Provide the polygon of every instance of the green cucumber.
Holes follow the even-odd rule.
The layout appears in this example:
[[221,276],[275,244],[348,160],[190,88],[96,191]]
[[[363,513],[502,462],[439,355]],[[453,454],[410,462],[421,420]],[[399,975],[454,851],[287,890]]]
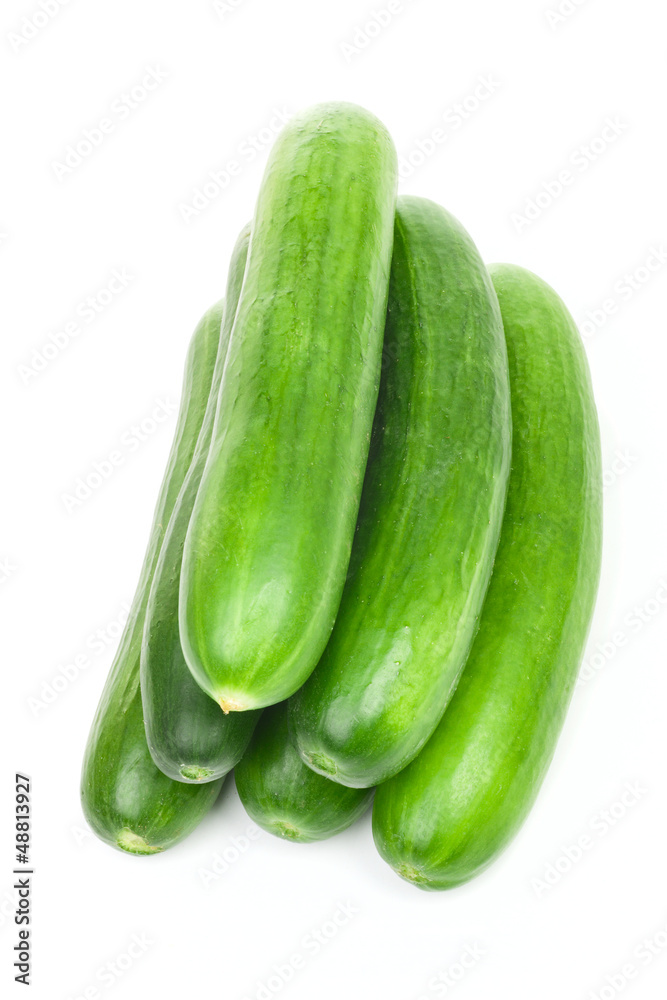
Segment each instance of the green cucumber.
[[386,358],[349,577],[330,642],[313,675],[292,700],[291,726],[303,760],[312,768],[344,784],[359,787],[381,784],[413,759],[437,726],[464,664],[478,622],[500,531],[510,462],[511,426],[507,357],[498,302],[489,274],[466,230],[443,208],[421,198],[403,197],[398,199],[385,345]]
[[213,804],[221,787],[222,781],[192,787],[166,777],[154,764],[146,743],[140,687],[140,655],[144,621],[150,586],[166,527],[193,456],[209,395],[220,334],[223,306],[221,301],[204,315],[193,336],[187,358],[182,398],[174,440],[156,508],[141,574],[128,619],[95,716],[84,755],[81,785],[81,795],[84,814],[93,831],[106,843],[133,854],[144,855],[160,852],[181,840],[197,825]]
[[502,310],[509,357],[514,433],[513,462],[501,538],[479,630],[457,690],[437,730],[417,759],[380,789],[374,803],[373,830],[379,853],[402,877],[425,889],[444,889],[462,884],[484,870],[512,839],[529,812],[550,763],[572,693],[592,615],[599,576],[602,532],[600,439],[587,359],[576,326],[559,296],[538,277],[518,267],[498,264],[490,269]]
[[386,129],[371,114],[353,105],[325,103],[290,120],[270,154],[257,205],[245,279],[230,342],[212,444],[185,542],[180,595],[180,631],[186,660],[199,685],[228,712],[260,708],[281,701],[298,689],[314,668],[331,633],[348,566],[379,383],[397,177],[396,153]]
[[145,621],[141,659],[141,684],[147,742],[154,762],[169,777],[182,781],[210,781],[222,777],[232,769],[244,752],[252,735],[259,713],[253,712],[225,716],[218,705],[199,687],[189,670],[182,653],[178,623],[178,604],[183,545],[210,445],[231,328],[234,320],[245,269],[250,233],[249,225],[240,236],[233,253],[226,295],[226,306],[209,400],[192,462],[178,497],[165,535],[150,591]]
[[345,830],[368,809],[374,790],[347,788],[316,773],[305,765],[291,742],[288,729],[288,710],[285,702],[265,710],[248,749],[235,771],[236,786],[243,805],[250,816],[261,828],[281,838],[301,842],[323,840]]

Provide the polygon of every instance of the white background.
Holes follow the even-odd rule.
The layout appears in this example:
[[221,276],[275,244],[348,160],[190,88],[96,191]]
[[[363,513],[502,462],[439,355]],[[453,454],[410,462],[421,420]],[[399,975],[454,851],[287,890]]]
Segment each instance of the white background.
[[[3,657],[3,832],[0,871],[2,978],[12,978],[12,800],[15,769],[33,775],[34,997],[63,1000],[96,986],[101,997],[191,996],[248,999],[298,951],[307,961],[286,986],[263,996],[424,998],[658,998],[667,982],[665,648],[667,579],[664,369],[666,264],[638,275],[635,290],[624,279],[667,244],[664,113],[664,36],[650,0],[581,0],[556,24],[547,0],[407,1],[367,45],[356,29],[387,3],[238,0],[217,12],[210,0],[70,0],[27,42],[13,38],[40,9],[37,0],[3,0],[0,29],[3,156],[0,214],[2,473],[0,538]],[[231,247],[253,208],[267,147],[251,161],[239,149],[270,123],[275,109],[293,111],[327,98],[367,105],[388,125],[404,158],[440,126],[447,139],[401,182],[401,190],[439,200],[464,222],[487,261],[511,260],[537,271],[559,291],[584,327],[603,433],[606,543],[601,591],[586,657],[590,679],[577,690],[555,760],[535,809],[514,843],[487,874],[458,891],[428,895],[399,880],[374,852],[369,817],[332,841],[304,847],[270,838],[240,841],[249,826],[230,779],[215,810],[189,839],[166,854],[146,859],[123,856],[86,834],[78,794],[81,754],[116,641],[93,653],[90,635],[113,626],[132,596],[174,425],[172,415],[83,503],[68,514],[62,496],[163,399],[178,401],[186,344],[199,315],[222,294]],[[84,162],[59,179],[53,166],[153,68],[167,77],[129,116],[112,111],[113,130]],[[242,160],[242,172],[187,224],[180,207],[229,159]],[[91,324],[76,313],[82,299],[103,289],[114,269],[127,269],[133,280]],[[96,979],[98,970],[124,954],[134,934],[148,936],[148,948],[112,986]],[[53,335],[78,318],[81,332],[36,375],[23,371]],[[342,902],[357,911],[317,953],[306,936],[332,918]],[[566,168],[573,181],[522,226],[527,204]],[[88,664],[45,708],[34,705],[77,654]],[[447,994],[445,980],[467,947],[483,954]],[[582,167],[609,117],[620,133]],[[201,877],[218,852],[233,860],[207,887]],[[585,834],[593,844],[576,864],[561,858]],[[646,961],[640,943],[655,937],[659,953]],[[620,805],[627,782],[640,787],[632,804]],[[563,870],[546,889],[538,884],[556,863]],[[492,79],[490,97],[474,97],[481,78]],[[605,985],[628,962],[635,976]],[[590,320],[608,298],[616,311]]]

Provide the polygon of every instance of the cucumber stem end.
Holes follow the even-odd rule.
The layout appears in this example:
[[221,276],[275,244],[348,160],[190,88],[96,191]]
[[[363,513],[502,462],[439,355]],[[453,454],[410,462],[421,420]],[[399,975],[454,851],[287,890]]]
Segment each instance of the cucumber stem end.
[[224,714],[227,715],[231,712],[239,711],[243,711],[247,708],[245,705],[236,700],[231,698],[227,698],[223,696],[219,700],[219,704]]

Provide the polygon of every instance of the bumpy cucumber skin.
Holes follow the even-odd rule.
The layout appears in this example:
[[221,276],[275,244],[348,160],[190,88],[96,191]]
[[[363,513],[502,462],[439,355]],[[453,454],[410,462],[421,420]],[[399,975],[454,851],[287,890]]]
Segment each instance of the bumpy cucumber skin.
[[187,535],[181,581],[180,626],[186,661],[199,683],[228,712],[264,707],[289,697],[313,670],[331,632],[347,571],[378,390],[397,182],[396,153],[387,131],[372,115],[353,105],[320,105],[289,121],[271,152],[258,200],[245,279],[230,344],[211,450]]
[[348,828],[369,808],[373,793],[373,789],[350,789],[317,774],[305,765],[293,745],[289,736],[287,703],[283,703],[265,710],[248,749],[235,771],[236,786],[243,804],[250,817],[263,829],[283,839],[306,843],[326,839]]
[[141,684],[147,742],[154,762],[167,776],[180,781],[211,781],[225,776],[240,759],[248,744],[259,716],[259,712],[235,713],[226,717],[218,706],[196,683],[183,657],[178,624],[178,607],[183,545],[209,450],[228,345],[244,275],[250,236],[249,224],[241,234],[233,252],[226,294],[226,305],[209,399],[193,459],[173,510],[153,578],[146,614],[141,657]]
[[291,727],[303,759],[316,770],[344,784],[359,787],[381,784],[414,758],[438,724],[464,664],[479,617],[500,532],[510,462],[511,426],[507,357],[498,302],[488,272],[467,232],[441,207],[418,197],[398,198],[385,345],[385,363],[349,577],[330,642],[313,675],[292,700]]
[[598,584],[602,541],[601,467],[599,431],[587,360],[576,326],[558,295],[534,274],[510,265],[494,265],[490,270],[499,298],[508,343],[514,430],[513,462],[501,539],[479,630],[457,690],[437,730],[415,762],[381,788],[374,803],[373,832],[380,854],[402,877],[425,889],[444,889],[460,885],[485,870],[517,832],[533,804],[552,757],[571,696],[589,628]]
[[171,780],[155,766],[146,743],[140,687],[140,655],[144,621],[150,586],[166,527],[194,452],[209,395],[219,339],[223,308],[222,300],[205,314],[193,335],[187,358],[182,397],[175,436],[157,504],[140,578],[126,625],[94,718],[84,756],[81,784],[81,797],[85,817],[96,835],[113,847],[138,855],[158,853],[177,843],[193,830],[215,802],[222,780],[195,787]]

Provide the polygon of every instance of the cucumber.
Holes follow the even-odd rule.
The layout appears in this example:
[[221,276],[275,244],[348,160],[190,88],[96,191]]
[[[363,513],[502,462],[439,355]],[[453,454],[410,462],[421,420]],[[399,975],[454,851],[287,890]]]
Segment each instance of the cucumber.
[[153,763],[146,743],[140,687],[140,654],[144,620],[151,581],[159,555],[163,535],[194,452],[209,394],[220,334],[223,306],[221,301],[204,315],[193,336],[187,358],[182,398],[174,440],[156,508],[148,545],[139,581],[125,628],[93,722],[84,756],[81,784],[81,795],[84,814],[93,831],[106,843],[133,854],[142,855],[157,853],[180,841],[197,825],[213,804],[221,787],[221,780],[194,788],[167,778]]
[[285,702],[265,710],[248,749],[235,771],[236,786],[243,805],[250,816],[261,828],[281,838],[301,842],[310,842],[325,839],[345,830],[368,809],[374,790],[347,788],[315,773],[303,763],[291,741],[288,730],[288,710]]
[[510,463],[511,429],[507,359],[498,301],[487,270],[466,230],[443,208],[421,198],[403,197],[398,200],[385,345],[385,363],[349,576],[332,637],[313,675],[292,701],[291,725],[302,758],[313,769],[349,786],[376,786],[403,768],[418,752],[437,726],[465,661],[481,611],[499,535]]
[[600,439],[588,365],[578,331],[563,302],[548,285],[529,272],[508,264],[490,269],[503,315],[509,358],[514,431],[513,464],[500,543],[478,633],[458,688],[437,730],[417,759],[379,790],[374,803],[373,832],[380,854],[402,877],[425,889],[444,889],[462,884],[484,870],[516,834],[534,801],[552,757],[574,685],[592,615],[600,570],[602,528]]
[[290,120],[273,147],[259,194],[244,284],[230,342],[212,444],[185,542],[180,595],[180,630],[186,661],[199,684],[227,712],[261,708],[287,698],[303,683],[316,664],[331,633],[348,566],[379,383],[397,177],[396,153],[386,129],[371,114],[353,105],[325,103]]
[[178,626],[178,600],[184,540],[209,449],[231,328],[234,320],[245,269],[250,233],[249,225],[240,236],[233,253],[227,288],[225,310],[209,400],[193,458],[170,519],[151,586],[145,620],[141,658],[141,690],[148,747],[155,764],[169,777],[183,781],[210,781],[222,777],[232,769],[246,749],[259,715],[255,711],[225,717],[220,708],[196,683],[183,657]]

